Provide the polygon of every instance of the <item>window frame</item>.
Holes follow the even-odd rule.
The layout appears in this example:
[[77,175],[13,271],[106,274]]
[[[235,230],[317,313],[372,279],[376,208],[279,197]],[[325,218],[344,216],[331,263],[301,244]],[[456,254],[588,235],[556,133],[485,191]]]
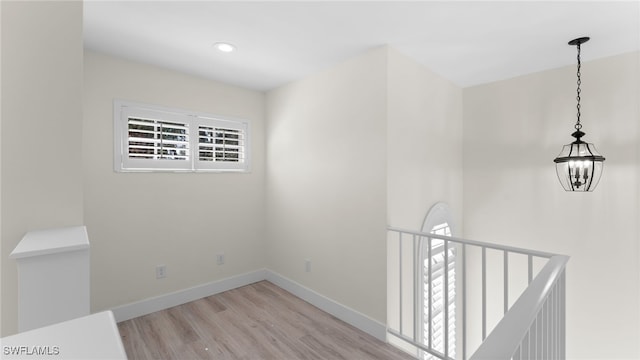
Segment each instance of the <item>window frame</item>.
[[[226,116],[222,116],[175,108],[171,108],[123,100],[115,99],[113,103],[114,138],[114,171],[119,173],[130,172],[178,172],[213,173],[220,172],[249,173],[251,168],[251,138],[250,121]],[[188,160],[139,159],[129,158],[129,119],[133,117],[140,117],[158,121],[185,124],[188,130]],[[239,153],[242,160],[237,162],[231,161],[206,161],[200,160],[199,145],[201,126],[215,128],[238,129],[244,138],[244,143],[240,148]]]

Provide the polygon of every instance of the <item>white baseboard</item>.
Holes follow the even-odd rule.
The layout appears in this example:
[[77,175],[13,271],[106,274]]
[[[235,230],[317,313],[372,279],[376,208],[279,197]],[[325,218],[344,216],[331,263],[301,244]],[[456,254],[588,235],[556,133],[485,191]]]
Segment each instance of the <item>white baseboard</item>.
[[315,306],[343,321],[381,340],[386,342],[386,325],[375,320],[357,311],[337,302],[277,273],[267,269],[265,272],[267,280]]
[[266,275],[264,270],[258,270],[247,273],[238,275],[167,294],[154,297],[131,303],[116,307],[111,309],[117,322],[123,321],[148,314],[193,301],[260,281],[265,280]]
[[167,294],[146,299],[116,307],[111,309],[117,322],[128,320],[196,300],[264,280],[267,280],[339,319],[379,339],[386,342],[386,325],[375,320],[359,312],[337,302],[277,273],[267,269],[263,269],[227,278],[182,290]]

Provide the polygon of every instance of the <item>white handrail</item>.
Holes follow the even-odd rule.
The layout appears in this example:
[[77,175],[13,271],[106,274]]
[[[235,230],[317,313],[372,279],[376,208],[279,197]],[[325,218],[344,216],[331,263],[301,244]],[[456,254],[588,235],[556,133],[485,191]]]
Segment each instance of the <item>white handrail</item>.
[[451,236],[441,235],[423,232],[408,230],[389,226],[387,229],[389,231],[408,234],[430,238],[432,238],[449,241],[455,243],[471,245],[490,249],[501,250],[516,253],[538,257],[550,258],[556,255],[556,254],[540,251],[504,245],[494,244],[473,240],[459,238]]
[[[568,256],[558,255],[552,257],[507,313],[472,356],[470,360],[501,360],[512,359],[542,309],[554,288],[563,277],[566,265],[569,260]],[[557,358],[564,359],[563,345],[557,349]],[[564,338],[564,326],[558,326],[562,333],[558,335]],[[559,314],[559,321],[564,321],[564,314]],[[560,291],[564,293],[564,287],[562,283]]]
[[[418,272],[422,262],[417,252],[422,242],[427,239],[427,258],[431,259],[431,238],[444,241],[444,248],[449,249],[449,243],[459,244],[461,267],[460,279],[461,313],[461,359],[467,359],[467,291],[466,247],[471,246],[481,249],[482,272],[481,325],[483,342],[469,360],[496,360],[541,358],[550,359],[564,359],[565,353],[565,280],[564,271],[569,257],[550,253],[447,236],[392,227],[388,227],[389,233],[398,233],[398,285],[399,289],[398,316],[399,325],[397,329],[389,327],[387,332],[409,345],[426,352],[440,359],[453,359],[448,348],[448,332],[449,320],[444,321],[444,348],[434,350],[431,343],[431,321],[429,321],[429,338],[428,343],[418,339],[417,332],[417,316],[413,321],[413,332],[412,337],[405,333],[403,323],[405,312],[404,300],[403,279],[413,279],[413,289],[406,289],[407,293],[416,297],[411,310],[415,317],[419,312],[418,307],[419,296],[420,281],[426,281],[425,286],[431,290],[431,260],[429,262],[428,279],[422,280],[422,276]],[[504,317],[489,334],[487,334],[486,297],[487,278],[486,261],[486,249],[496,250],[502,252]],[[527,279],[528,287],[509,309],[509,253],[527,255]],[[533,277],[533,257],[549,259],[537,276]],[[444,262],[444,294],[449,294],[447,250],[445,251]],[[403,260],[404,247],[413,253],[412,260],[407,260],[413,269],[408,271]],[[431,296],[429,294],[429,315],[432,310]],[[449,301],[445,300],[445,315]],[[404,246],[402,235],[406,235]]]

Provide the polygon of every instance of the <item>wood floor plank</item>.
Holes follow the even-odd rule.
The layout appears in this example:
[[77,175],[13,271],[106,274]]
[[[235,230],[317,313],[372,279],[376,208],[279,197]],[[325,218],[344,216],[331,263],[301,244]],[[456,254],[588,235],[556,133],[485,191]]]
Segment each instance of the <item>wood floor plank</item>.
[[144,342],[140,341],[142,337],[139,333],[133,321],[126,321],[118,324],[119,330],[123,343],[124,347],[126,348],[128,353],[140,354],[140,358],[152,358],[151,354],[149,354],[146,350]]
[[118,325],[126,352],[129,359],[229,359],[238,360],[271,359],[278,360],[315,359],[319,360],[332,359],[358,360],[362,359],[409,360],[413,357],[347,324],[267,281],[257,283],[201,299],[182,305],[119,323]]
[[197,301],[183,305],[189,310],[186,313],[203,342],[208,343],[212,349],[216,349],[219,353],[220,358],[229,359],[238,359],[246,356],[246,351],[243,347],[243,341],[228,331],[228,327],[220,318],[219,313],[210,312],[207,299],[201,299]]

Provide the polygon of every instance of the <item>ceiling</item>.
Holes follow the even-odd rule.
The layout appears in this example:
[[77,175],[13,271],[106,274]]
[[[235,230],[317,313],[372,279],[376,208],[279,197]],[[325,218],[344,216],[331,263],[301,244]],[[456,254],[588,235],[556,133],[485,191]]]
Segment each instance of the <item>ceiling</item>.
[[[576,48],[566,44],[570,39],[589,35],[592,40],[582,46],[582,57],[584,61],[640,50],[640,1],[495,1],[491,2],[479,1],[297,1],[274,2],[270,1],[88,1],[84,2],[84,47],[94,50],[252,89],[264,91],[298,79],[379,46],[388,45],[411,57],[462,88],[576,63]],[[211,45],[220,41],[230,42],[238,48],[234,53],[221,53]]]

